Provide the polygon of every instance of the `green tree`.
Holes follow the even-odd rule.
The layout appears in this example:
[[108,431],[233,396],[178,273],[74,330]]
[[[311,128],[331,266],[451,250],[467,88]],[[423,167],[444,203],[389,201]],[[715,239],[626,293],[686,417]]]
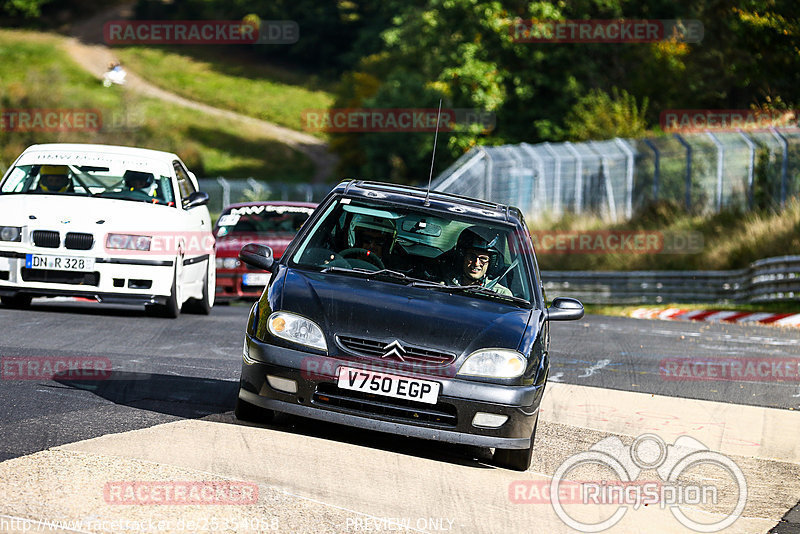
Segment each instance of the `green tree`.
[[635,97],[624,90],[621,91],[614,87],[611,95],[599,89],[593,89],[586,96],[581,98],[570,112],[565,121],[566,126],[570,140],[579,141],[617,137],[626,137],[631,138],[644,136],[647,131],[647,124],[645,118],[649,99],[644,98],[641,106],[637,105]]

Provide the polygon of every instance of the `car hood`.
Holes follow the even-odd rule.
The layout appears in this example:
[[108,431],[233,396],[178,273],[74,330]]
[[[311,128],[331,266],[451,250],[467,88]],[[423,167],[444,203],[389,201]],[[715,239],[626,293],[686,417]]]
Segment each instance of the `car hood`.
[[167,229],[174,229],[181,221],[179,210],[173,207],[161,206],[140,202],[90,197],[62,195],[27,194],[0,195],[0,224],[5,225],[27,226],[34,229],[39,228],[77,230],[92,232],[104,232],[112,229],[116,231],[129,231],[137,233],[150,230],[163,232]]
[[517,349],[535,310],[524,309],[503,302],[463,295],[454,295],[439,290],[409,287],[402,284],[365,279],[346,275],[299,272],[291,269],[286,273],[282,294],[282,309],[295,312],[317,322],[326,332],[330,343],[334,335],[372,339],[388,343],[396,339],[402,343],[436,350],[462,356],[485,347]]
[[235,234],[227,236],[218,237],[216,243],[218,257],[236,257],[243,246],[250,243],[268,246],[273,250],[273,255],[276,259],[281,257],[292,239],[291,237],[287,237],[253,234]]

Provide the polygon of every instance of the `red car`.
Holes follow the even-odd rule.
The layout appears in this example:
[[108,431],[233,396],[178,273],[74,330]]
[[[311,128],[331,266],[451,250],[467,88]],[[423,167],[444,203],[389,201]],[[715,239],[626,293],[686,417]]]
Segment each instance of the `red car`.
[[317,206],[313,203],[277,201],[263,201],[232,204],[223,211],[214,229],[216,240],[216,300],[221,301],[245,298],[259,298],[269,279],[270,273],[251,268],[239,261],[238,253],[245,244],[255,243],[271,247],[276,257],[280,257],[297,232]]

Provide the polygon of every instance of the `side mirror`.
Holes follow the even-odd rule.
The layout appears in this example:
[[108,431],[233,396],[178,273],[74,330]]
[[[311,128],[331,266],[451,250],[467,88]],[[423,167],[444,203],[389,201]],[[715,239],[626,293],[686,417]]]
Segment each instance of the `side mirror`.
[[191,209],[198,206],[207,205],[209,201],[209,197],[207,193],[200,191],[191,194],[185,199],[183,201],[183,205],[184,209]]
[[272,270],[274,263],[273,252],[271,248],[267,246],[250,243],[244,246],[239,253],[239,259],[248,265],[257,268],[269,271]]
[[582,303],[577,299],[566,297],[556,297],[553,301],[551,306],[546,310],[548,320],[555,321],[577,320],[584,316],[584,309]]

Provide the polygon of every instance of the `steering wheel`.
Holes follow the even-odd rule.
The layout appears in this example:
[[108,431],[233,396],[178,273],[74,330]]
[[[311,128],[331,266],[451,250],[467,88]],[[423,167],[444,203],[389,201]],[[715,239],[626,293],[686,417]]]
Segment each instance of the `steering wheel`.
[[381,258],[367,249],[361,248],[349,248],[339,252],[339,255],[345,258],[357,256],[371,263],[380,269],[385,269],[385,266]]

